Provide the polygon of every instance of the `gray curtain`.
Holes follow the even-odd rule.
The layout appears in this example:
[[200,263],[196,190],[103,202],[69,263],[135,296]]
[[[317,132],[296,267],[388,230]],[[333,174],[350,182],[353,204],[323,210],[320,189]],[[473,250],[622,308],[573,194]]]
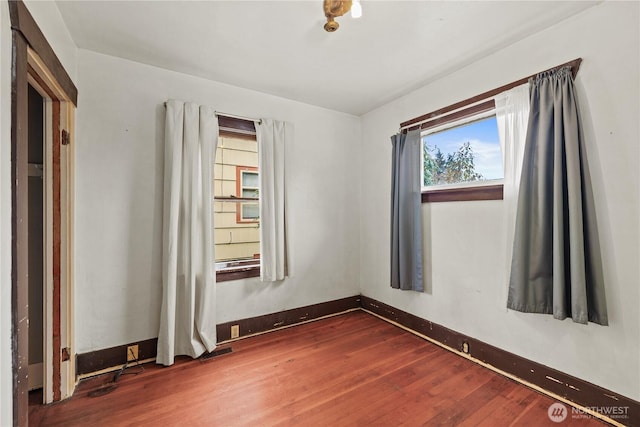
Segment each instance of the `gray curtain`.
[[554,318],[563,319],[570,317],[576,322],[585,324],[589,321],[604,325],[608,325],[601,258],[586,156],[575,91],[570,67],[543,73],[530,80],[531,104],[518,202],[508,301],[508,308],[524,312],[553,314]]
[[420,131],[416,130],[403,134],[398,134],[391,137],[393,148],[392,183],[391,226],[391,287],[405,290],[423,291],[422,254],[422,231],[420,167],[421,146]]

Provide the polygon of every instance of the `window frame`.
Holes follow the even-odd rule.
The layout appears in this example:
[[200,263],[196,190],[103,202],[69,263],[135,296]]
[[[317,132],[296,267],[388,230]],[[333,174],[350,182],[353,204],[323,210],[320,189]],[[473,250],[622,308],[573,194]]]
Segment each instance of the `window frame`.
[[[219,130],[218,137],[230,137],[244,139],[257,140],[255,124],[253,121],[229,116],[218,115]],[[217,262],[213,259],[216,283],[239,280],[249,278],[260,277],[261,272],[259,258],[254,258],[258,264],[240,265],[241,261],[229,261],[230,265],[223,269],[217,270]],[[227,202],[238,199],[236,198],[220,197],[216,198],[212,194],[212,201],[218,200]],[[259,172],[258,168],[253,168]]]
[[[463,182],[451,184],[425,187],[421,179],[421,203],[487,200],[503,200],[503,179],[493,179],[495,180]],[[490,99],[455,111],[449,114],[437,117],[420,125],[421,135],[421,144],[424,144],[423,139],[427,134],[443,131],[495,116],[495,101]],[[423,170],[423,156],[421,156],[421,174]]]
[[[241,224],[259,223],[259,218],[245,218],[243,212],[243,207],[247,201],[253,200],[254,198],[243,197],[245,188],[258,190],[258,187],[249,187],[244,185],[244,173],[252,173],[259,177],[259,172],[258,167],[244,166],[236,166],[236,197],[244,201],[237,203],[236,216],[236,223]],[[255,200],[259,209],[259,197],[255,198]]]
[[227,268],[219,270],[217,269],[215,270],[216,278],[216,283],[237,280],[248,278],[256,277],[260,277],[261,272],[259,263],[256,265],[252,265],[241,268]]
[[[400,123],[400,129],[404,133],[410,130],[425,129],[428,124],[435,126],[442,124],[449,120],[455,120],[461,118],[473,109],[477,111],[487,107],[492,103],[495,109],[493,97],[503,92],[528,82],[530,78],[534,78],[539,74],[567,66],[571,67],[574,79],[578,72],[583,58],[577,58],[570,61],[520,79],[442,108]],[[466,188],[447,189],[427,191],[422,193],[422,203],[449,201],[490,200],[503,200],[503,186],[499,185],[492,189],[488,186],[483,187],[471,187],[473,191]]]
[[[447,202],[478,200],[503,200],[503,178],[480,181],[458,182],[459,183],[428,186],[422,185],[425,181],[421,179],[422,190],[422,203]],[[433,133],[442,132],[496,116],[495,101],[491,100],[464,109],[454,114],[440,118],[421,127],[420,139],[423,146],[425,136]],[[420,170],[422,175],[424,168],[424,156],[421,156],[420,161],[421,165]]]

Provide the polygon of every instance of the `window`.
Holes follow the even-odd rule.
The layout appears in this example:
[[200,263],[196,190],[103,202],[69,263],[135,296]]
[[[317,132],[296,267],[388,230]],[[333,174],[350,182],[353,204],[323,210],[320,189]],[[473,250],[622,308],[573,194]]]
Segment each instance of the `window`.
[[408,130],[420,129],[423,143],[423,155],[421,161],[422,203],[436,202],[482,200],[501,200],[503,196],[503,182],[502,157],[495,113],[495,103],[491,94],[487,93],[421,116],[401,124],[401,128]]
[[218,282],[250,277],[260,276],[260,244],[258,183],[259,175],[257,142],[254,131],[229,126],[227,117],[219,117],[220,132],[214,168],[214,230],[216,278]]
[[504,176],[500,144],[495,113],[489,112],[474,116],[442,126],[429,129],[422,133],[423,152],[422,165],[422,177],[423,189],[431,189],[475,186],[499,183]]
[[[236,193],[238,198],[259,200],[258,179],[258,172],[257,167],[236,166],[236,181],[237,191]],[[237,212],[237,223],[242,223],[251,222],[255,223],[259,221],[259,203],[250,203],[244,202],[239,204]]]
[[[530,76],[520,79],[483,93],[401,123],[399,127],[405,131],[419,129],[424,131],[423,136],[453,127],[461,126],[463,121],[468,120],[465,124],[493,115],[496,107],[493,98],[497,95],[528,82],[532,78],[537,77],[540,73],[536,73]],[[457,184],[455,188],[447,187],[423,187],[422,196],[422,202],[458,201],[467,200],[503,200],[503,184],[496,181],[490,183],[488,178],[498,176],[488,172],[484,176],[483,172],[479,172],[487,182],[481,183],[479,179],[467,184]],[[574,79],[583,60],[579,58],[544,71],[542,73],[565,67],[571,67]],[[428,140],[427,145],[433,143]],[[465,152],[460,154],[464,158]],[[473,143],[469,144],[473,149]],[[488,116],[482,115],[487,112]],[[476,162],[474,156],[474,167]]]

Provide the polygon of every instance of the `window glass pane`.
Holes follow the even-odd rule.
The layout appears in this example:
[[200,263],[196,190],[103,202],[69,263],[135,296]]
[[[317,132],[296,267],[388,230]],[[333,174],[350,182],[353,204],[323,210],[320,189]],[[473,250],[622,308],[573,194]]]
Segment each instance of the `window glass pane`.
[[246,189],[246,188],[242,190],[242,194],[241,197],[246,198],[258,198],[259,196],[258,190],[256,189]]
[[253,204],[243,204],[242,207],[242,215],[243,219],[250,220],[257,220],[259,217],[259,204],[255,204],[251,203]]
[[[219,199],[214,199],[214,236],[216,269],[226,269],[239,264],[259,260],[260,246],[259,211],[257,202],[242,203],[232,198],[241,197],[257,198],[258,157],[256,140],[228,137],[220,137],[216,152],[214,171],[214,195]],[[226,201],[220,200],[227,197]]]
[[[214,204],[214,227],[215,256],[217,262],[245,259],[249,259],[259,257],[260,249],[260,233],[258,219],[258,203],[249,203],[245,204],[231,201],[216,201]],[[254,211],[257,214],[252,218],[244,218],[244,222],[238,222],[243,220],[242,216],[245,214],[253,215]],[[254,209],[246,207],[255,205]]]
[[423,185],[427,186],[499,179],[504,177],[498,130],[495,115],[487,118],[426,135],[423,138]]
[[255,172],[251,172],[243,171],[243,186],[246,187],[252,187],[256,188],[259,186],[258,181],[258,174]]

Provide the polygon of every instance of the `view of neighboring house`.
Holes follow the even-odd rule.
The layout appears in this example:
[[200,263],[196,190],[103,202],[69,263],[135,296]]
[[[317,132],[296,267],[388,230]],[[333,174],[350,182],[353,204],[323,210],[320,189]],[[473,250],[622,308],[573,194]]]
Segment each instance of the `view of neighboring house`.
[[[258,258],[260,249],[259,238],[258,179],[258,162],[257,143],[255,139],[244,139],[220,136],[216,152],[214,175],[214,204],[215,254],[216,262],[245,259]],[[256,199],[255,203],[251,201],[236,202],[231,198]]]

